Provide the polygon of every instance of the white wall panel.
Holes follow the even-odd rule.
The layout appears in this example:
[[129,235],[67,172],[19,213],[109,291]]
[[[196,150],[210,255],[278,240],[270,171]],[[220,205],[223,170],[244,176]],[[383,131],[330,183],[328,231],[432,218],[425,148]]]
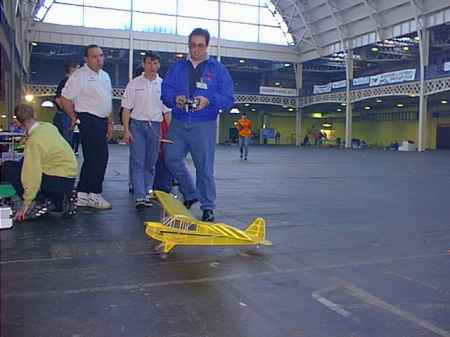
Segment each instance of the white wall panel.
[[[31,33],[35,42],[40,42],[64,44],[79,45],[97,44],[103,47],[118,48],[129,49],[128,31],[97,29],[47,24],[43,23],[37,23],[33,28]],[[294,63],[299,62],[300,59],[298,54],[293,47],[231,41],[222,40],[222,44],[221,51],[223,56],[250,58],[258,59],[275,60]],[[135,32],[134,37],[135,49],[149,50],[150,49],[168,52],[181,52],[186,53],[187,49],[187,37],[178,36],[167,34]],[[211,39],[210,46],[210,53],[214,56],[217,52],[217,43],[216,39]]]

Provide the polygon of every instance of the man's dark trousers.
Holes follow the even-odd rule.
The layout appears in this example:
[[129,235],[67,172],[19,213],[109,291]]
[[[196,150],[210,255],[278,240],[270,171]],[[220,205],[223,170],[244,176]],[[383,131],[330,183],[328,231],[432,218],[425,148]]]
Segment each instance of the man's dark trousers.
[[86,112],[81,112],[77,114],[80,121],[79,127],[84,160],[81,168],[80,177],[77,190],[78,192],[93,193],[102,193],[102,187],[107,165],[109,153],[108,154],[107,129],[108,118],[101,118]]
[[[42,202],[45,199],[49,199],[55,203],[57,209],[62,208],[62,203],[65,195],[72,192],[75,182],[75,178],[51,176],[43,174],[40,189],[35,199]],[[24,191],[21,179],[21,173],[23,164],[23,160],[19,161],[7,161],[2,164],[2,181],[10,183],[14,188],[18,196],[22,198]]]

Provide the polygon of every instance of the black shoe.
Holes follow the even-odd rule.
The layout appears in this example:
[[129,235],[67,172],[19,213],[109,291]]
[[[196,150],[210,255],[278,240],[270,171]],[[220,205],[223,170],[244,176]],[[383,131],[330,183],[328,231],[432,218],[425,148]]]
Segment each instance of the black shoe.
[[76,204],[77,198],[77,191],[73,191],[69,193],[67,193],[64,197],[62,207],[62,217],[66,219],[75,216],[77,212],[77,208]]
[[203,209],[202,221],[213,222],[214,220],[214,214],[213,210],[205,209],[204,211]]
[[189,200],[185,200],[183,203],[184,205],[187,209],[190,209],[193,204],[199,201],[197,200],[199,199],[193,199]]
[[135,205],[136,209],[140,211],[141,210],[142,210],[147,207],[146,203],[145,203],[144,199],[137,199],[135,203]]
[[247,160],[247,157],[245,157],[244,160]]
[[51,211],[55,208],[54,204],[49,200],[38,201],[34,200],[31,204],[25,215],[25,220],[33,219],[37,218]]

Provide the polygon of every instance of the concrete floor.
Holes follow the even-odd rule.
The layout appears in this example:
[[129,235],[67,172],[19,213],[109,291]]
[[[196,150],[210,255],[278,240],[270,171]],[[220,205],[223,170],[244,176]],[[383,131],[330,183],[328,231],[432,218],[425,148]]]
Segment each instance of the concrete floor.
[[17,224],[13,229],[1,231],[1,337],[98,337],[240,337],[397,337],[450,336],[450,152],[411,153],[304,149],[269,146],[250,147],[249,162],[239,161],[236,147],[218,147],[216,157],[218,201],[217,220],[243,228],[255,216],[263,216],[268,222],[267,235],[275,245],[259,249],[177,247],[167,261],[162,261],[151,251],[152,243],[143,233],[143,220],[159,218],[159,211],[156,207],[140,214],[134,209],[132,200],[127,191],[127,148],[117,145],[112,147],[104,194],[114,205],[111,211],[81,210],[76,218],[65,222],[55,215],[29,223]]

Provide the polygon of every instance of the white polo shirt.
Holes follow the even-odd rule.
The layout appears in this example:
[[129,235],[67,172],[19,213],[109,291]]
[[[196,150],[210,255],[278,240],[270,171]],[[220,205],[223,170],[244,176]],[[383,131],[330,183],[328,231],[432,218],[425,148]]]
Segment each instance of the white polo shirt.
[[62,96],[74,102],[75,110],[77,112],[87,112],[102,118],[108,117],[112,111],[112,89],[110,77],[105,71],[101,70],[97,73],[91,69],[85,64],[84,66],[76,70],[68,79],[62,91]]
[[136,120],[161,122],[163,119],[162,114],[170,110],[161,102],[161,88],[162,80],[158,75],[154,80],[150,80],[145,77],[144,73],[130,81],[127,86],[121,103],[122,107],[131,110],[132,108],[131,118]]

